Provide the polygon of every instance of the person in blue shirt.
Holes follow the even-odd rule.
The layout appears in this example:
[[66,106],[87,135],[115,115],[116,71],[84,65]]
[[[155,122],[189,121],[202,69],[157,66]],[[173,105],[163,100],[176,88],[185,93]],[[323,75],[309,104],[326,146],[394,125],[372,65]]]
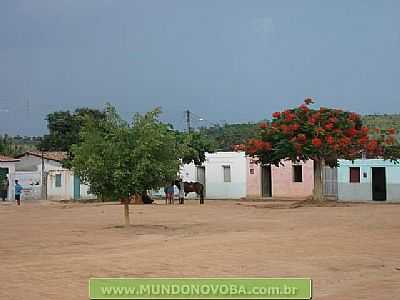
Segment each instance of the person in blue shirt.
[[20,205],[21,195],[23,188],[18,182],[18,180],[15,180],[15,200],[17,201],[17,205]]

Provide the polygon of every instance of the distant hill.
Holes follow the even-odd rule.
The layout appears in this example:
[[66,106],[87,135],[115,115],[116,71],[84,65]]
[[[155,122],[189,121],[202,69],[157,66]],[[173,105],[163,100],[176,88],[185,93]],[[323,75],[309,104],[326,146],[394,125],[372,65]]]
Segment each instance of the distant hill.
[[385,129],[392,128],[396,128],[399,132],[400,130],[400,114],[385,114],[381,115],[366,115],[362,116],[363,124],[372,129],[377,128]]
[[[259,122],[255,123],[226,124],[206,128],[202,128],[199,130],[212,141],[216,149],[222,151],[229,151],[232,149],[232,145],[245,143],[251,138],[255,137],[258,132],[258,126]],[[392,127],[397,129],[400,133],[400,114],[384,114],[382,115],[366,115],[362,116],[364,125],[371,129],[371,134],[375,136],[375,128],[387,129]]]

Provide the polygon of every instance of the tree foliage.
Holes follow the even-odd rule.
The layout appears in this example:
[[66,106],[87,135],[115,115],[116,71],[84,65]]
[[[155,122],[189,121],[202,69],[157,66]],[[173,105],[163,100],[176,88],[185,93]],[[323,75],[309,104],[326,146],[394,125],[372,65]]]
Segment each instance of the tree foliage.
[[339,158],[353,160],[360,157],[363,151],[370,156],[388,159],[397,159],[394,155],[398,146],[395,129],[379,130],[377,137],[372,137],[369,133],[370,129],[362,124],[360,115],[338,109],[323,108],[315,109],[310,109],[311,99],[306,99],[304,104],[296,108],[274,113],[271,123],[261,123],[259,126],[261,130],[259,138],[251,139],[246,148],[249,154],[257,156],[262,162],[277,165],[284,159],[289,159],[293,161],[323,160],[331,166],[336,166]]
[[92,192],[100,197],[115,199],[124,199],[136,194],[141,194],[151,189],[157,189],[176,178],[180,163],[181,146],[177,142],[175,132],[167,125],[162,123],[158,120],[159,108],[143,115],[136,114],[130,123],[123,121],[112,106],[108,106],[105,111],[105,119],[100,121],[89,117],[81,131],[81,143],[72,147],[73,157],[72,165],[75,172],[81,177],[83,181],[89,184]]
[[214,149],[221,151],[231,151],[234,145],[246,143],[249,139],[257,137],[258,131],[258,127],[256,123],[245,123],[241,124],[224,124],[223,126],[217,125],[207,128],[200,128],[200,133],[207,139]]
[[337,109],[325,108],[313,109],[309,106],[314,102],[309,97],[304,103],[298,107],[280,112],[275,112],[271,123],[264,122],[259,125],[260,129],[259,137],[250,140],[246,145],[241,145],[249,154],[258,158],[261,163],[279,166],[283,160],[290,160],[294,162],[312,160],[314,161],[314,198],[322,199],[322,192],[321,167],[323,162],[333,167],[338,165],[338,159],[346,159],[353,160],[360,157],[363,152],[372,157],[379,157],[396,161],[400,156],[399,146],[396,136],[396,131],[393,127],[386,130],[377,129],[375,137],[370,135],[370,129],[362,124],[362,119],[358,114]]
[[211,141],[203,134],[200,132],[183,133],[176,130],[177,142],[180,146],[181,152],[181,157],[182,163],[186,164],[193,162],[197,165],[199,165],[205,161],[205,152],[210,152],[208,153],[214,152],[215,148]]
[[17,155],[21,153],[26,148],[14,142],[16,141],[11,137],[6,134],[3,136],[0,135],[0,154],[12,157]]
[[62,151],[69,152],[72,145],[79,143],[79,133],[87,116],[88,116],[97,120],[103,120],[105,117],[104,112],[96,109],[86,108],[77,108],[74,112],[66,111],[58,111],[48,114],[46,118],[49,134],[45,135],[38,146],[39,149],[46,151]]

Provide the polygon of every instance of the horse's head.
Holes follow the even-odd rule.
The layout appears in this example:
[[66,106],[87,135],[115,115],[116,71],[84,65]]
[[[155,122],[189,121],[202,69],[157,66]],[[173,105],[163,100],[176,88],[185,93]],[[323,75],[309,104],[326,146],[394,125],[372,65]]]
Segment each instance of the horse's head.
[[180,179],[178,179],[174,181],[174,183],[179,189],[180,187],[180,183],[183,181]]

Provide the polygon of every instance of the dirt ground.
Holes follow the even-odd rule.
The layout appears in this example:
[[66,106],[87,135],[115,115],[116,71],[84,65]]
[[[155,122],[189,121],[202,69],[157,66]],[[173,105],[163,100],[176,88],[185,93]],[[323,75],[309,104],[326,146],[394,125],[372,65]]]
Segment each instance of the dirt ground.
[[115,204],[62,204],[45,202],[27,203],[20,207],[10,203],[0,205],[0,300],[88,299],[88,277],[153,277],[158,276],[193,277],[198,276],[213,277],[222,276],[309,277],[314,280],[314,299],[335,300],[373,299],[388,300],[399,299],[400,289],[400,205],[364,204],[343,205],[335,207],[297,207],[279,203],[273,204],[226,201],[206,201],[206,205],[200,207],[197,201],[188,201],[184,206],[146,205],[131,205],[134,226],[122,229],[123,207]]

